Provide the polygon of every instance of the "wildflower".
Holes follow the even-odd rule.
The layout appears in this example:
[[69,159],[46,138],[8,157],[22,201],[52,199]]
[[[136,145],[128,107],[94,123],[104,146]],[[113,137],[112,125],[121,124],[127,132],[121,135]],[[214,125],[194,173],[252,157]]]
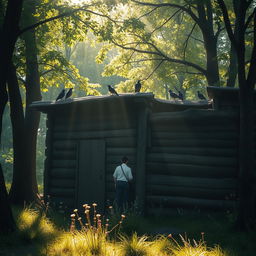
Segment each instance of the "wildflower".
[[95,203],[92,204],[94,208],[95,207],[98,205]]
[[73,212],[76,213],[78,212],[78,209],[74,209]]

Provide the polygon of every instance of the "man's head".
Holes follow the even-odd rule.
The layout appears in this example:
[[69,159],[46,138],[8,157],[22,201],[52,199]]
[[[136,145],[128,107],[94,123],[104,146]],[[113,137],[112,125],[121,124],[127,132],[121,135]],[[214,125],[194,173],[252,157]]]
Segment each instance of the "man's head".
[[125,155],[122,159],[122,163],[127,163],[128,161],[128,159]]

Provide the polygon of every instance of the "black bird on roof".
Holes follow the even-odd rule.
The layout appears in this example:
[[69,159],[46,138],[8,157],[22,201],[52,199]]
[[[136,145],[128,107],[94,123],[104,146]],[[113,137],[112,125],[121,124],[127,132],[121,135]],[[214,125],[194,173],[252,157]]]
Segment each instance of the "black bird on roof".
[[178,90],[178,94],[179,98],[183,101],[184,100],[184,96],[182,92]]
[[71,97],[73,88],[70,88],[66,94],[65,99],[66,99],[70,97]]
[[183,101],[184,100],[184,96],[182,92],[175,86],[175,88],[178,93],[179,99]]
[[139,79],[135,85],[135,92],[140,92],[142,84],[141,86],[141,84]]
[[176,89],[178,93],[178,94],[180,100],[184,100],[184,96],[182,92]]
[[59,94],[56,99],[56,103],[59,99],[60,101],[65,95],[65,89],[62,89],[62,90]]
[[207,100],[205,96],[201,93],[198,91],[197,90],[197,95],[200,100]]
[[178,95],[175,93],[170,89],[169,92],[171,98],[176,99],[180,99],[179,95]]
[[108,85],[108,89],[111,94],[113,95],[114,94],[118,96],[119,96],[119,95],[114,88],[110,85]]

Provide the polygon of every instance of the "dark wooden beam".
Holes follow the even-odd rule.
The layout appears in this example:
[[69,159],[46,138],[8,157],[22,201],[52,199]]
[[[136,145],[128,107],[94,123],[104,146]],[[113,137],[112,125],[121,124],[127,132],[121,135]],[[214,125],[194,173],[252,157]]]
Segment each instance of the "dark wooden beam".
[[146,161],[146,157],[147,141],[148,135],[147,131],[148,129],[148,125],[149,109],[147,105],[147,102],[143,100],[136,102],[137,106],[137,145],[136,166],[136,199],[143,215],[145,211],[145,202],[146,184],[145,165]]
[[53,117],[49,114],[47,116],[46,126],[47,126],[46,140],[45,145],[46,143],[45,156],[46,156],[44,166],[44,200],[46,201],[49,194],[49,186],[50,172],[52,157],[52,141],[53,143],[52,137],[52,133],[53,129],[54,121]]

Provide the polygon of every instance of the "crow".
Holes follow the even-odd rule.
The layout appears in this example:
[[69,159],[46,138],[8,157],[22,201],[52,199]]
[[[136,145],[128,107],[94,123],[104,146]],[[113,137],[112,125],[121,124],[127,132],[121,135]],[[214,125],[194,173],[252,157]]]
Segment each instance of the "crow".
[[180,90],[179,91],[175,85],[175,88],[178,93],[179,99],[183,101],[184,100],[184,96],[182,92]]
[[140,92],[141,88],[141,84],[139,79],[135,85],[135,92]]
[[178,91],[178,95],[181,100],[183,101],[184,100],[184,96],[181,91]]
[[108,89],[111,94],[113,95],[114,94],[118,96],[119,96],[119,95],[111,85],[108,85]]
[[55,101],[57,102],[57,101],[62,99],[65,95],[65,89],[62,89],[62,90],[57,97]]
[[70,97],[71,97],[73,88],[70,88],[66,94],[65,99],[66,99]]
[[200,100],[207,100],[205,96],[201,93],[198,91],[197,90],[197,95]]
[[175,93],[170,89],[169,92],[171,98],[176,99],[180,99],[179,95],[178,95]]

